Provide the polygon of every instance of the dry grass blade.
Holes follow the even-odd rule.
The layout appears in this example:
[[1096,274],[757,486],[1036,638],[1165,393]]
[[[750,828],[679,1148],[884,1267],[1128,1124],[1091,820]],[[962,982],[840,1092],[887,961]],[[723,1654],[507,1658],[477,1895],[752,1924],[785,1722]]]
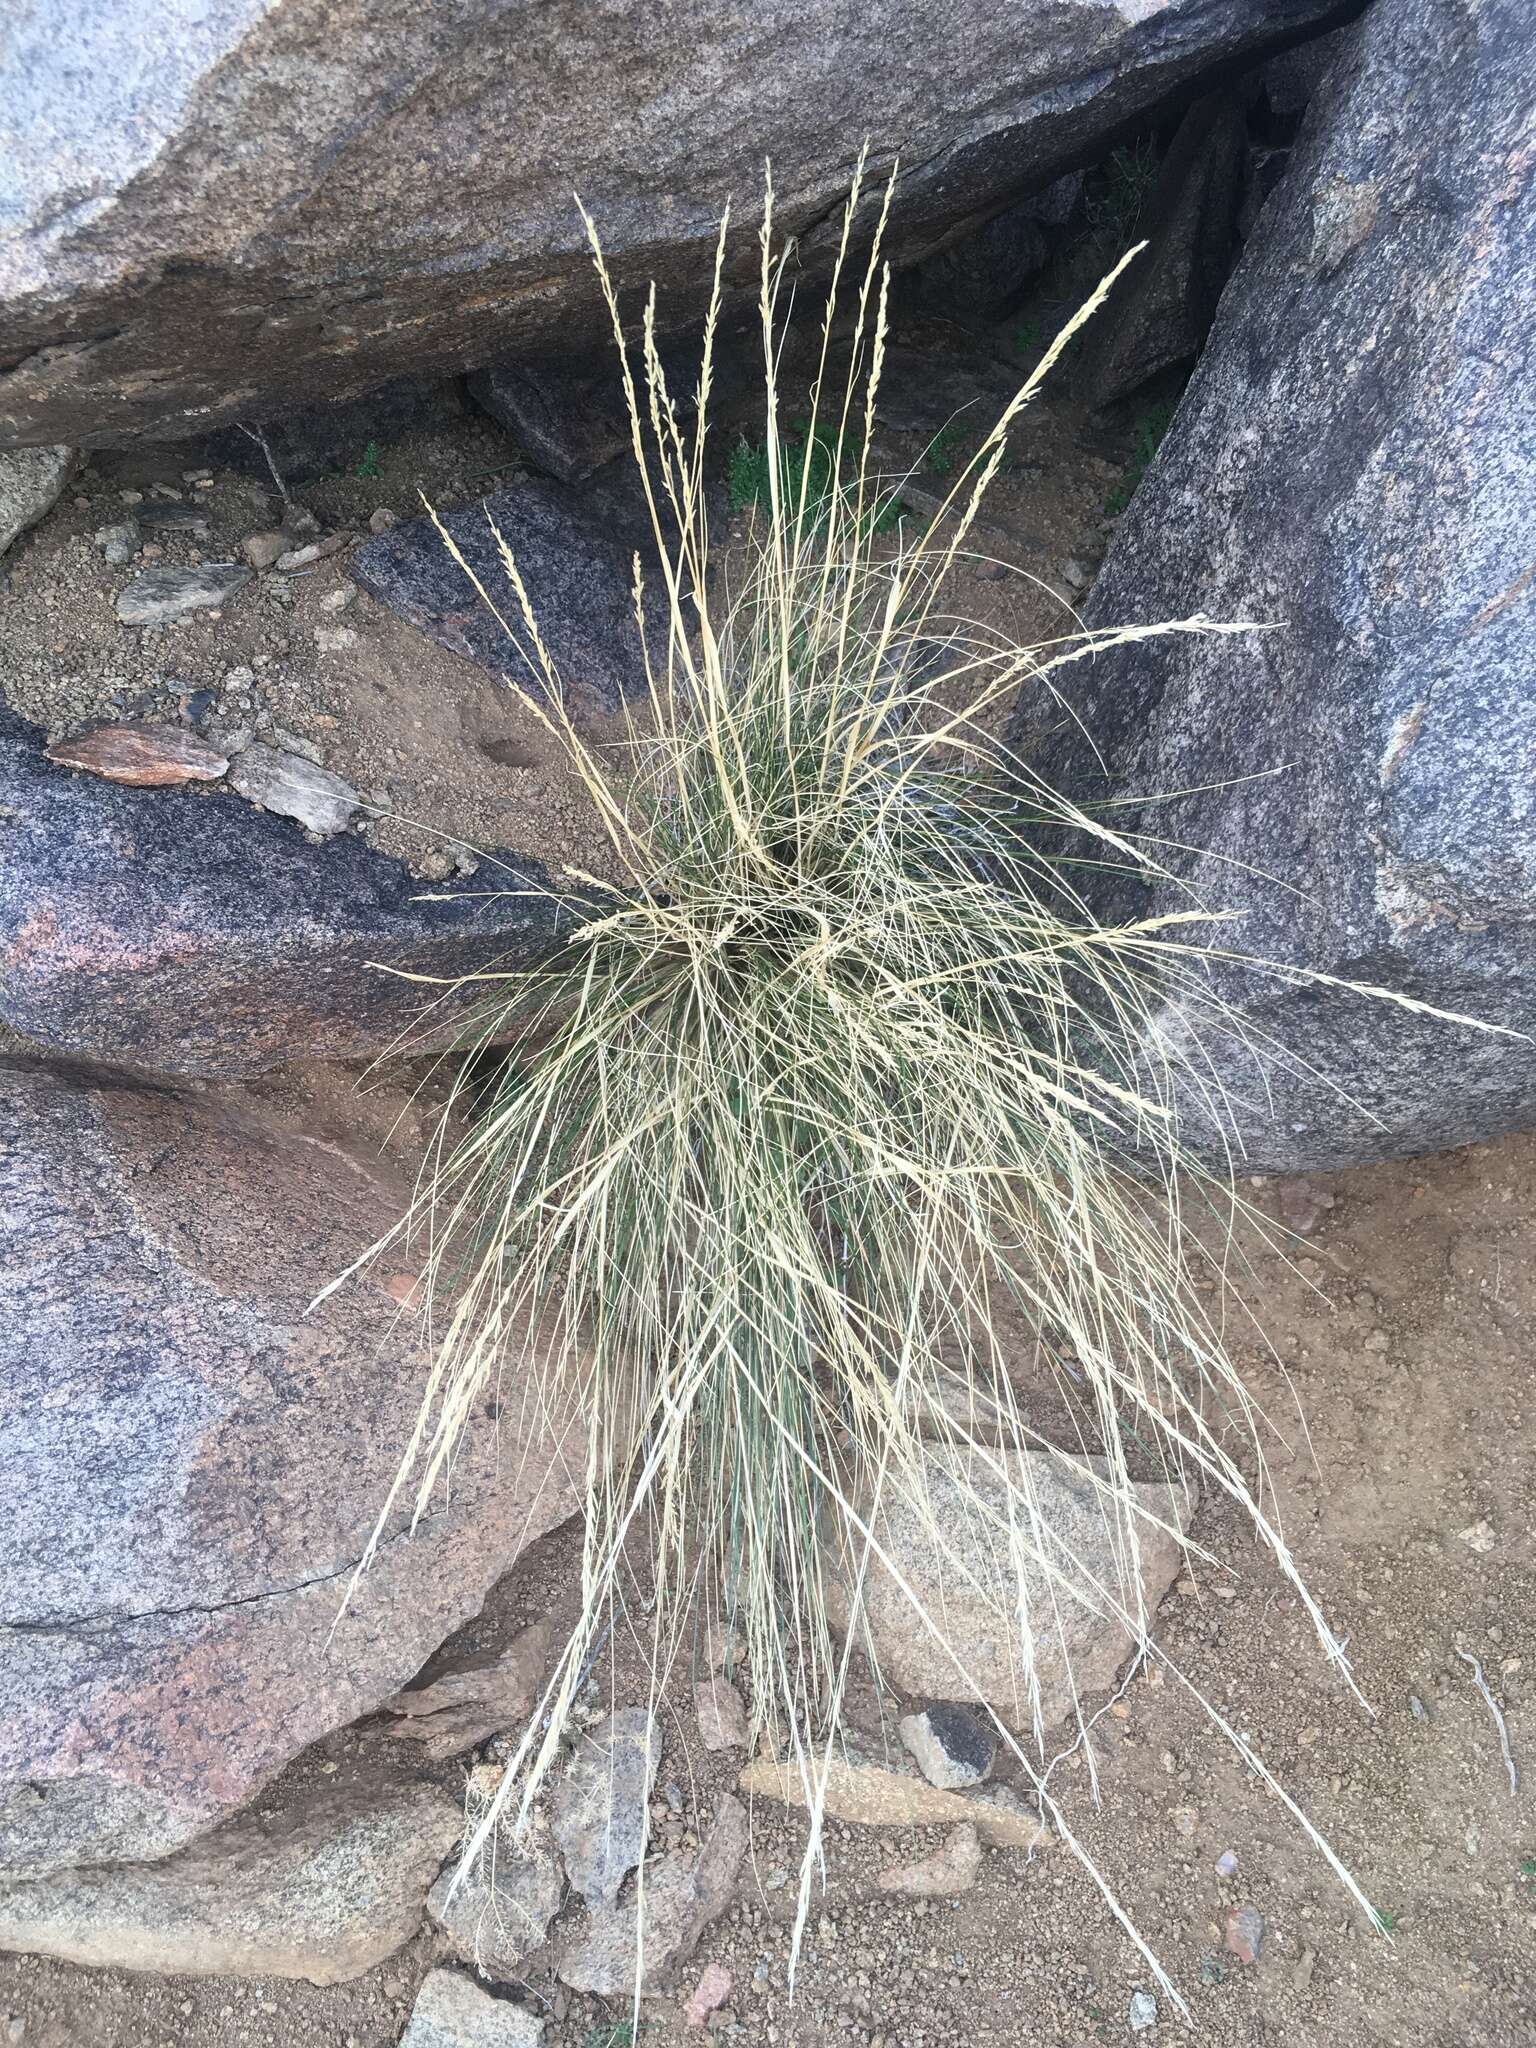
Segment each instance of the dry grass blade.
[[[713,570],[705,491],[707,402],[683,434],[646,313],[637,380],[595,229],[587,226],[620,348],[636,458],[652,515],[665,651],[648,676],[652,729],[621,778],[578,735],[511,548],[506,624],[606,828],[626,882],[536,971],[485,981],[484,1046],[516,1044],[459,1081],[420,1198],[407,1227],[423,1237],[437,1360],[407,1464],[427,1505],[482,1389],[580,1408],[590,1448],[582,1617],[469,1854],[490,1841],[510,1797],[531,1813],[597,1637],[627,1597],[632,1545],[646,1561],[655,1670],[707,1609],[745,1633],[757,1728],[775,1727],[803,1777],[813,1826],[799,1894],[802,1926],[814,1879],[825,1779],[854,1644],[829,1623],[829,1596],[901,1565],[882,1548],[882,1514],[897,1502],[922,1520],[938,1580],[995,1605],[998,1630],[1017,1640],[1027,1712],[1002,1734],[1063,1838],[1077,1846],[1051,1789],[1032,1645],[1066,1609],[1087,1609],[1159,1657],[1139,1567],[1143,1541],[1177,1523],[1149,1507],[1137,1471],[1237,1501],[1312,1619],[1323,1654],[1347,1674],[1344,1652],[1297,1570],[1264,1490],[1264,1419],[1229,1358],[1184,1221],[1190,1202],[1231,1217],[1235,1196],[1181,1157],[1174,1103],[1182,1084],[1220,1105],[1219,1045],[1244,1027],[1210,994],[1205,907],[1118,927],[1099,923],[1078,890],[1082,859],[1155,876],[1156,852],[1063,800],[996,743],[985,716],[1020,681],[1145,633],[1241,631],[1200,617],[1021,649],[936,624],[943,585],[1039,372],[1003,413],[926,532],[877,539],[875,514],[889,498],[868,446],[885,339],[887,190],[851,300],[848,381],[827,394],[829,307],[807,433],[791,446],[779,432],[780,279],[768,203],[760,251],[770,505],[730,596]],[[1110,1563],[1093,1566],[1061,1548],[1022,1465],[961,1425],[977,1479],[957,1523],[935,1507],[927,1426],[963,1401],[1000,1419],[1004,1440],[1038,1444],[1026,1384],[1002,1330],[1023,1323],[1038,1370],[1069,1385],[1082,1437],[1048,1449],[1097,1494]],[[966,1653],[913,1584],[912,1621],[953,1664],[955,1696],[981,1695]],[[1153,1026],[1170,998],[1216,1050],[1175,1049]],[[1000,1597],[975,1566],[983,1549],[1014,1560],[1016,1584]],[[833,294],[848,273],[859,186],[848,205]],[[835,451],[825,489],[810,478],[817,433]],[[711,383],[718,273],[699,391]]]

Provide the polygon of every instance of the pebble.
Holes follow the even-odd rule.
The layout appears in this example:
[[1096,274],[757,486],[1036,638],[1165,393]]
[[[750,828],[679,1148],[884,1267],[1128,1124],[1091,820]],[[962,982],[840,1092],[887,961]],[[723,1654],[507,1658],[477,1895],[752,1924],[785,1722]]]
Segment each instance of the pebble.
[[899,1723],[900,1739],[930,1784],[944,1790],[958,1790],[984,1782],[992,1772],[998,1744],[992,1728],[962,1706],[942,1701],[928,1707],[923,1713],[904,1716]]
[[1224,1879],[1229,1879],[1235,1875],[1239,1867],[1236,1853],[1230,1849],[1225,1851],[1216,1859],[1215,1868],[1217,1875]]
[[134,523],[124,522],[102,528],[94,534],[93,540],[108,566],[119,567],[127,564],[137,550],[139,542],[138,528]]
[[316,648],[322,653],[343,651],[356,645],[358,641],[358,634],[346,625],[328,628],[318,628],[315,633]]
[[975,1826],[965,1823],[952,1830],[941,1848],[930,1856],[912,1863],[898,1865],[880,1872],[876,1882],[883,1892],[921,1898],[958,1895],[973,1889],[981,1868],[982,1850]]
[[684,2017],[691,2026],[705,2026],[710,2014],[722,2006],[733,1988],[733,1979],[730,1973],[719,1964],[711,1961],[704,1969],[696,1987],[684,2005]]
[[1496,1547],[1497,1537],[1490,1523],[1485,1518],[1457,1532],[1458,1538],[1477,1554],[1487,1554]]
[[1131,1994],[1128,2011],[1128,2024],[1132,2032],[1143,2032],[1155,2027],[1158,2022],[1158,2006],[1155,1998],[1145,1991],[1137,1990]]
[[209,526],[208,516],[203,508],[178,502],[162,502],[147,506],[139,515],[140,526],[163,532],[207,533]]
[[375,534],[383,533],[398,523],[398,515],[387,506],[379,506],[371,513],[368,524],[371,532]]
[[694,1697],[701,1739],[705,1749],[713,1752],[734,1747],[747,1747],[749,1733],[746,1714],[740,1695],[724,1676],[716,1675],[695,1684]]
[[1292,1970],[1293,1985],[1297,1990],[1304,1991],[1310,1987],[1317,1959],[1315,1950],[1309,1947],[1304,1949]]
[[264,531],[247,536],[242,543],[242,550],[250,566],[257,571],[271,568],[286,551],[288,543],[285,535],[277,531]]
[[1261,1947],[1265,1923],[1258,1910],[1251,1903],[1229,1908],[1225,1916],[1225,1947],[1243,1963],[1249,1965],[1256,1963]]

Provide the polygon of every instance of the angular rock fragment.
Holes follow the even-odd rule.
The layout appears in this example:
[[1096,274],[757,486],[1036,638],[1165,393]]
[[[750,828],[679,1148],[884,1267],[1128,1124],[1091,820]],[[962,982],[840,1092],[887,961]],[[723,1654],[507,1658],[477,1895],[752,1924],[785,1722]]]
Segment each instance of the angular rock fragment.
[[182,729],[148,722],[95,726],[51,744],[46,750],[47,759],[59,766],[87,772],[106,780],[136,787],[173,787],[187,783],[217,780],[229,767],[228,757]]
[[129,625],[154,625],[175,621],[197,610],[221,607],[251,579],[250,568],[231,563],[210,563],[184,567],[146,569],[118,594],[114,605],[120,620]]

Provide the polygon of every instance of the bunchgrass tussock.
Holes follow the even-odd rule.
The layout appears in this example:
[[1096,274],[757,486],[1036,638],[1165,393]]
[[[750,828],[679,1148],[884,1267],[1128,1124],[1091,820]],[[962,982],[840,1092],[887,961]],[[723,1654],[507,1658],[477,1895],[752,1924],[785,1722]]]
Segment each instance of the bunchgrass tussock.
[[[785,279],[768,186],[760,243],[765,408],[745,540],[723,553],[709,531],[710,397],[720,266],[687,428],[657,354],[654,294],[628,337],[595,229],[587,222],[618,345],[638,476],[655,524],[654,559],[635,565],[634,599],[651,650],[648,689],[623,747],[602,752],[576,728],[516,558],[501,541],[505,586],[480,591],[507,629],[509,666],[597,809],[617,878],[562,877],[581,909],[566,939],[532,970],[484,978],[478,1061],[464,1065],[406,1233],[422,1247],[435,1363],[406,1470],[420,1511],[447,1480],[456,1443],[479,1397],[577,1413],[586,1438],[587,1494],[581,1616],[466,1855],[534,1809],[597,1643],[618,1614],[649,1643],[658,1676],[707,1615],[745,1637],[753,1721],[801,1776],[810,1818],[798,1925],[816,1882],[825,1779],[860,1628],[834,1629],[876,1566],[897,1574],[920,1631],[953,1663],[953,1696],[981,1698],[967,1651],[882,1543],[885,1512],[898,1503],[932,1533],[932,1581],[990,1600],[1018,1651],[1019,1705],[997,1724],[1059,1837],[1078,1848],[1052,1787],[1032,1649],[1061,1609],[1084,1606],[1187,1684],[1156,1639],[1137,1564],[1143,1541],[1169,1524],[1135,1476],[1235,1500],[1342,1670],[1345,1654],[1298,1572],[1262,1486],[1265,1423],[1224,1345],[1220,1258],[1186,1228],[1192,1209],[1230,1218],[1232,1189],[1180,1155],[1176,1083],[1219,1095],[1217,1058],[1174,1049],[1153,1026],[1170,999],[1217,1038],[1242,1027],[1211,993],[1204,971],[1227,931],[1200,903],[1133,923],[1101,923],[1082,888],[1095,865],[1159,875],[1156,851],[1076,808],[1009,754],[997,731],[1016,690],[1128,638],[1247,630],[1199,616],[1021,646],[945,610],[946,588],[1020,415],[1128,257],[1056,336],[975,453],[957,458],[942,510],[923,529],[876,530],[897,486],[875,473],[870,444],[887,333],[886,187],[863,263],[851,255],[865,191],[851,193],[810,388],[785,428],[777,377]],[[1060,1545],[1011,1443],[1075,1473],[1100,1502],[1111,1564],[1095,1569]],[[929,1441],[939,1429],[976,1477],[959,1515],[935,1511]],[[1070,1441],[1037,1424],[1037,1384],[1070,1397]],[[1267,1767],[1212,1705],[1207,1709],[1263,1779]],[[1005,1590],[977,1566],[982,1554],[1013,1560]]]

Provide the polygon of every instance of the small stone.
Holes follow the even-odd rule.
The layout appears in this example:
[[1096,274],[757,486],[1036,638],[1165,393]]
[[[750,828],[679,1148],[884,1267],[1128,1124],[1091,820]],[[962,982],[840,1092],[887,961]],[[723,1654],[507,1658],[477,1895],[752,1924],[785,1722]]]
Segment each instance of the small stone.
[[539,2048],[544,2038],[544,2022],[529,2010],[486,1992],[460,1971],[437,1967],[424,1980],[398,2048]]
[[1307,1946],[1292,1968],[1292,1982],[1297,1991],[1304,1991],[1310,1988],[1317,1958],[1315,1950]]
[[930,1784],[945,1790],[958,1790],[984,1782],[992,1771],[998,1747],[993,1729],[960,1705],[939,1701],[920,1713],[903,1717],[899,1724],[900,1738]]
[[1264,1925],[1262,1916],[1251,1903],[1229,1908],[1225,1916],[1224,1935],[1226,1948],[1243,1963],[1250,1965],[1257,1961],[1263,1937]]
[[1278,1184],[1278,1199],[1281,1218],[1297,1236],[1309,1237],[1316,1231],[1324,1215],[1335,1207],[1335,1197],[1305,1178],[1284,1178]]
[[[982,1840],[992,1846],[1037,1850],[1049,1844],[1051,1834],[1035,1813],[1006,1786],[955,1794],[931,1786],[919,1775],[849,1758],[833,1758],[825,1764],[824,1807],[829,1818],[869,1826],[919,1826],[973,1824]],[[737,1788],[752,1797],[775,1799],[799,1808],[807,1804],[807,1786],[799,1764],[759,1755],[743,1770]]]
[[1152,1995],[1142,1990],[1137,1990],[1131,1994],[1128,2011],[1128,2023],[1132,2032],[1140,2032],[1155,2028],[1158,2022],[1158,2008],[1156,2000]]
[[103,527],[93,535],[93,543],[100,551],[106,564],[112,567],[123,567],[131,560],[139,545],[138,527],[129,521]]
[[347,608],[354,600],[358,594],[355,586],[345,586],[326,593],[321,600],[321,608],[329,612],[339,612]]
[[652,1714],[641,1706],[617,1711],[578,1740],[570,1771],[555,1787],[552,1800],[553,1830],[571,1881],[592,1906],[613,1906],[626,1873],[638,1864],[645,1849],[647,1805],[661,1754],[661,1734]]
[[[385,1703],[385,1710],[400,1718],[387,1729],[390,1734],[420,1742],[427,1757],[440,1761],[475,1747],[489,1736],[509,1729],[521,1732],[539,1696],[554,1643],[554,1621],[549,1616],[522,1629],[496,1657],[440,1666],[431,1680],[400,1693]],[[419,1307],[422,1297],[419,1273],[398,1273],[381,1282],[385,1292],[407,1309]]]
[[206,534],[209,529],[208,515],[204,508],[177,502],[161,502],[147,506],[138,516],[141,527],[153,529],[158,533],[189,533]]
[[116,596],[116,611],[125,624],[144,625],[170,622],[197,610],[218,608],[250,580],[250,569],[228,562],[204,564],[185,568],[153,569],[140,575]]
[[939,1850],[921,1860],[887,1869],[879,1873],[877,1883],[882,1892],[920,1898],[959,1895],[974,1887],[981,1866],[982,1850],[975,1826],[965,1822],[954,1829]]
[[345,625],[327,628],[318,628],[315,633],[316,648],[322,653],[341,652],[358,644],[358,633]]
[[271,568],[285,552],[288,546],[287,537],[279,531],[270,530],[248,535],[242,543],[242,551],[252,569],[260,571]]
[[1198,1811],[1194,1806],[1182,1805],[1172,1809],[1170,1817],[1176,1832],[1182,1837],[1188,1839],[1194,1837],[1198,1827]]
[[229,771],[229,783],[241,794],[265,809],[294,819],[321,836],[331,836],[345,829],[355,814],[359,799],[353,787],[320,766],[255,741],[238,754]]
[[717,1751],[732,1747],[747,1747],[748,1727],[744,1705],[734,1687],[723,1676],[717,1675],[695,1684],[694,1695],[701,1739],[706,1750]]
[[1079,591],[1085,588],[1091,579],[1089,571],[1081,561],[1070,557],[1061,564],[1061,578],[1069,588],[1075,591]]
[[722,2006],[733,1988],[732,1974],[716,1962],[706,1966],[695,1989],[684,2004],[683,2010],[686,2023],[695,2026],[706,2025],[710,2014]]
[[108,780],[138,787],[172,787],[192,781],[213,781],[226,773],[229,759],[202,741],[174,727],[148,723],[98,725],[48,746],[46,756],[57,765],[89,772]]
[[14,2015],[7,2020],[6,2033],[6,2039],[9,2044],[19,2044],[25,2039],[26,2029],[26,2022],[24,2016]]
[[1231,1879],[1238,1871],[1238,1857],[1231,1849],[1225,1851],[1217,1858],[1214,1866],[1218,1876],[1224,1879]]
[[276,559],[276,566],[279,570],[290,572],[310,565],[320,559],[321,553],[320,545],[316,542],[312,542],[295,549],[290,549],[280,554]]
[[1487,1554],[1496,1547],[1497,1537],[1490,1523],[1484,1518],[1457,1532],[1458,1538],[1477,1554]]
[[382,534],[398,523],[398,515],[387,506],[381,506],[374,509],[369,518],[369,529],[374,534]]

